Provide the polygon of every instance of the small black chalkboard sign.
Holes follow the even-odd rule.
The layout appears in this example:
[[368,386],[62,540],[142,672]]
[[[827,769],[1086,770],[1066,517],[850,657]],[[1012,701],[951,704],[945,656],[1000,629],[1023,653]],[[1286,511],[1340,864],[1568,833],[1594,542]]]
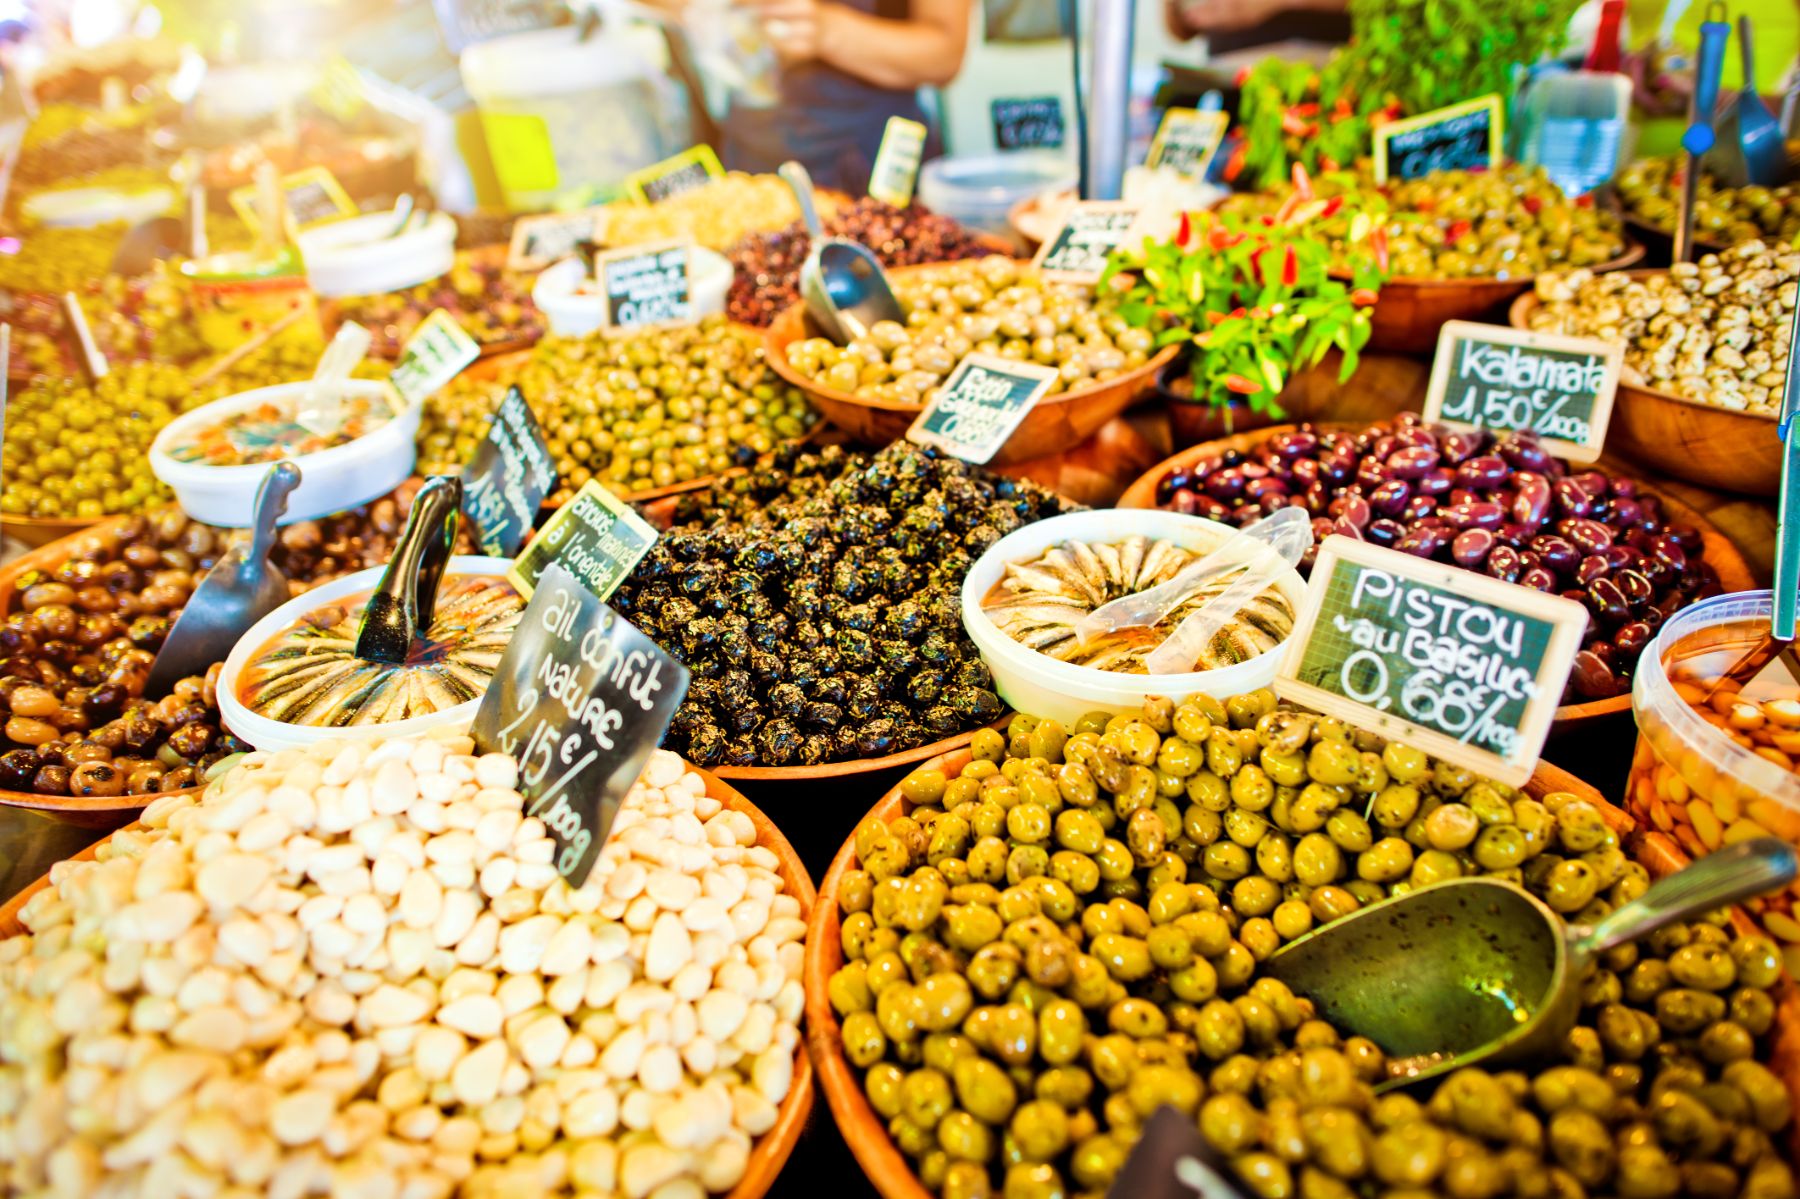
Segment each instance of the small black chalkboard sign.
[[933,446],[972,464],[985,464],[997,453],[1032,407],[1049,389],[1057,377],[1056,369],[993,355],[971,353],[961,360],[941,387],[934,393],[906,433],[907,438],[917,444]]
[[1552,454],[1580,462],[1591,462],[1600,457],[1623,362],[1623,342],[1558,336],[1472,322],[1450,321],[1442,327],[1424,405],[1424,420],[1499,431],[1518,430],[1533,433]]
[[597,257],[594,268],[604,296],[604,323],[610,327],[630,329],[689,322],[695,319],[691,278],[692,248],[684,243],[641,247],[613,251]]
[[1051,149],[1061,148],[1065,141],[1065,122],[1060,97],[1052,95],[1026,98],[995,98],[990,104],[995,147],[1000,150],[1040,148]]
[[1275,679],[1276,694],[1382,735],[1403,739],[1421,750],[1514,786],[1523,785],[1535,768],[1588,621],[1586,606],[1572,600],[1335,534],[1321,544],[1306,596]]
[[1376,183],[1386,183],[1390,178],[1405,179],[1417,178],[1439,170],[1497,169],[1501,162],[1504,128],[1500,96],[1492,94],[1479,98],[1383,125],[1374,130],[1374,166]]
[[1098,282],[1113,251],[1131,240],[1138,225],[1140,210],[1136,205],[1109,201],[1079,202],[1070,207],[1063,224],[1052,237],[1041,246],[1033,264],[1044,279],[1089,287]]
[[591,479],[550,518],[515,561],[507,577],[523,595],[531,596],[543,571],[553,563],[572,573],[601,600],[608,598],[658,538],[657,530],[597,481]]
[[656,203],[681,193],[703,187],[723,174],[722,166],[715,152],[708,145],[698,145],[677,155],[627,176],[625,184],[627,192],[643,203]]
[[478,709],[471,733],[480,752],[502,752],[516,760],[527,814],[541,819],[558,846],[555,867],[572,888],[585,883],[623,800],[667,728],[689,685],[689,672],[560,566],[547,566]]
[[488,433],[460,474],[464,483],[462,508],[473,524],[483,555],[511,558],[530,534],[539,507],[556,484],[557,471],[537,420],[518,387],[511,386],[495,415]]

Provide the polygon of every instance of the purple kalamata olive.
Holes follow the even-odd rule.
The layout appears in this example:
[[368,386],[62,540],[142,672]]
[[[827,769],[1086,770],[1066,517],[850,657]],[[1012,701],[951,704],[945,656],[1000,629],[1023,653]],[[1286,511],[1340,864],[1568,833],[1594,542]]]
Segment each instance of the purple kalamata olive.
[[1334,517],[1342,517],[1361,528],[1366,526],[1372,517],[1372,513],[1367,501],[1358,495],[1346,493],[1330,501],[1327,511]]
[[1615,545],[1601,552],[1601,556],[1606,559],[1611,574],[1626,569],[1636,569],[1642,565],[1643,555],[1638,551],[1627,546]]
[[1404,536],[1407,530],[1400,522],[1386,517],[1382,517],[1371,521],[1365,530],[1366,540],[1382,546],[1393,547]]
[[1329,489],[1316,481],[1302,488],[1300,496],[1303,506],[1314,515],[1325,513],[1331,501]]
[[1297,429],[1291,432],[1278,435],[1271,439],[1271,448],[1281,457],[1289,461],[1310,456],[1318,451],[1319,439],[1315,432],[1305,429]]
[[1612,497],[1603,505],[1600,517],[1606,524],[1623,529],[1634,529],[1641,526],[1643,521],[1643,508],[1635,499],[1616,497]]
[[1513,472],[1499,456],[1490,454],[1471,457],[1461,462],[1457,467],[1455,473],[1457,485],[1474,490],[1496,490],[1503,486]]
[[1259,461],[1251,461],[1243,464],[1239,469],[1247,481],[1268,477],[1273,473],[1268,466]]
[[1386,466],[1392,476],[1409,480],[1419,479],[1437,467],[1439,462],[1439,456],[1435,448],[1421,445],[1413,445],[1396,451],[1385,459]]
[[1450,543],[1450,537],[1446,531],[1428,527],[1415,527],[1407,532],[1394,547],[1402,552],[1423,558],[1433,558]]
[[1264,515],[1271,515],[1289,506],[1292,498],[1285,494],[1271,492],[1260,497],[1257,501],[1255,506]]
[[1361,460],[1356,467],[1354,479],[1356,484],[1366,492],[1372,491],[1388,479],[1388,472],[1380,460],[1373,457],[1368,457]]
[[1638,656],[1654,636],[1654,629],[1643,620],[1633,620],[1621,626],[1614,635],[1613,643],[1618,652],[1631,658]]
[[1182,489],[1175,492],[1171,499],[1160,505],[1178,513],[1189,515],[1195,515],[1199,513],[1199,498],[1193,490]]
[[1529,541],[1529,548],[1538,555],[1543,564],[1560,574],[1572,573],[1579,563],[1582,555],[1575,545],[1566,538],[1551,534],[1540,534]]
[[1375,486],[1368,494],[1368,501],[1372,510],[1378,514],[1385,516],[1398,516],[1405,506],[1411,495],[1411,489],[1407,482],[1397,479],[1388,479]]
[[1639,494],[1639,489],[1636,481],[1626,477],[1613,477],[1610,481],[1611,492],[1614,497],[1621,498],[1637,498]]
[[1478,502],[1452,506],[1443,510],[1444,518],[1453,526],[1460,529],[1477,528],[1489,530],[1496,530],[1504,523],[1505,511],[1498,503]]
[[1341,517],[1331,524],[1330,533],[1344,536],[1360,541],[1364,539],[1362,529]]
[[1490,576],[1509,582],[1517,582],[1524,568],[1519,552],[1508,546],[1501,545],[1493,548],[1486,557],[1485,572]]
[[1610,698],[1620,693],[1622,687],[1612,669],[1600,655],[1591,650],[1582,650],[1576,655],[1571,676],[1571,681],[1576,692],[1582,698],[1592,700]]
[[1320,477],[1331,486],[1344,486],[1357,477],[1359,468],[1357,459],[1347,455],[1334,455],[1328,458],[1319,459]]
[[1548,517],[1553,497],[1552,489],[1548,481],[1541,476],[1533,474],[1529,476],[1519,476],[1515,481],[1516,489],[1512,504],[1512,517],[1515,522],[1533,529],[1540,528]]
[[1588,583],[1586,589],[1590,608],[1602,619],[1612,623],[1622,622],[1630,617],[1630,607],[1623,591],[1618,584],[1608,577],[1599,577]]
[[1676,575],[1685,573],[1687,566],[1687,554],[1676,538],[1665,533],[1656,536],[1651,543],[1649,550],[1650,555],[1663,564]]
[[1668,527],[1667,532],[1674,537],[1690,558],[1696,558],[1702,553],[1703,541],[1698,530],[1691,526],[1674,524]]
[[1295,486],[1302,488],[1321,482],[1322,478],[1319,462],[1310,458],[1304,458],[1292,463],[1290,467],[1291,477]]
[[1428,472],[1415,481],[1415,488],[1422,493],[1443,497],[1455,488],[1455,473],[1447,467],[1439,466]]
[[1311,519],[1311,530],[1315,543],[1334,533],[1341,520],[1331,517],[1317,516]]
[[1386,433],[1376,438],[1368,448],[1369,455],[1377,459],[1384,461],[1404,444],[1400,439],[1391,433]]
[[1458,534],[1451,543],[1451,555],[1457,565],[1472,570],[1479,569],[1497,544],[1494,533],[1484,528],[1468,528]]
[[1595,510],[1596,502],[1593,496],[1575,480],[1565,478],[1557,481],[1553,487],[1556,509],[1559,515],[1566,518],[1580,518],[1588,516]]
[[1574,576],[1576,583],[1584,587],[1594,580],[1605,576],[1611,569],[1605,558],[1599,555],[1588,555],[1580,560],[1575,569]]
[[1436,512],[1437,502],[1435,498],[1428,495],[1417,494],[1410,497],[1402,508],[1398,518],[1409,524],[1419,521]]
[[1582,518],[1562,520],[1557,526],[1557,532],[1568,539],[1579,549],[1588,554],[1599,554],[1612,546],[1614,538],[1612,530],[1600,522]]
[[1590,469],[1570,475],[1588,494],[1598,500],[1607,498],[1611,493],[1611,478],[1602,471]]
[[1649,603],[1655,596],[1655,589],[1647,577],[1635,569],[1621,569],[1609,577],[1622,591],[1628,604],[1634,609],[1640,609]]
[[1508,521],[1503,523],[1497,531],[1498,538],[1502,544],[1508,545],[1515,549],[1523,549],[1535,533],[1535,531],[1515,522]]
[[1522,585],[1548,593],[1554,591],[1557,585],[1555,574],[1542,565],[1528,567],[1521,572],[1517,581]]
[[1479,453],[1485,441],[1485,435],[1479,431],[1465,430],[1455,430],[1439,436],[1439,448],[1444,460],[1454,465],[1464,462]]
[[1216,500],[1227,503],[1235,502],[1243,496],[1248,481],[1241,468],[1228,468],[1215,473],[1206,480],[1205,489],[1207,494]]
[[1516,470],[1525,470],[1540,473],[1553,473],[1557,468],[1552,456],[1533,440],[1518,434],[1513,434],[1500,439],[1495,448],[1499,455]]
[[1278,479],[1265,477],[1251,480],[1246,487],[1246,496],[1251,499],[1259,500],[1268,495],[1278,495],[1285,496],[1289,493],[1285,483]]

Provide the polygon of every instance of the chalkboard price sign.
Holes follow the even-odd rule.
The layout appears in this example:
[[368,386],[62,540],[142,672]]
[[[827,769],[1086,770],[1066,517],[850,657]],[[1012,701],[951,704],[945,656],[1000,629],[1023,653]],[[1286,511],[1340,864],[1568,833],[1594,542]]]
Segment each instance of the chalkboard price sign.
[[391,384],[409,404],[419,403],[445,385],[480,355],[479,344],[443,309],[437,309],[421,322],[404,344],[400,357],[389,375]]
[[595,270],[605,300],[603,314],[606,326],[627,329],[688,322],[695,320],[691,279],[691,247],[683,242],[665,245],[617,250],[596,257]]
[[[308,168],[280,178],[279,187],[288,219],[294,230],[302,230],[356,214],[358,209],[332,173],[320,166]],[[254,232],[260,232],[262,222],[257,208],[255,184],[250,184],[231,190],[228,201],[240,219]]]
[[702,144],[627,176],[625,189],[641,203],[655,203],[681,193],[703,187],[725,173],[716,154],[710,146]]
[[515,223],[508,251],[507,269],[517,271],[540,270],[572,254],[581,242],[599,240],[599,223],[603,209],[587,208],[567,213],[557,212],[522,218]]
[[538,422],[518,387],[511,386],[496,413],[488,433],[463,471],[463,510],[474,525],[482,553],[496,558],[515,555],[529,534],[540,506],[555,485],[558,473]]
[[1079,202],[1070,208],[1064,224],[1039,250],[1033,264],[1044,278],[1057,282],[1088,286],[1098,283],[1112,251],[1131,240],[1138,226],[1140,211],[1135,205],[1108,201]]
[[1203,180],[1221,144],[1229,122],[1228,115],[1221,110],[1204,111],[1188,108],[1171,108],[1166,111],[1146,157],[1146,166],[1153,169],[1165,169],[1188,179]]
[[1588,620],[1586,607],[1574,601],[1337,535],[1322,542],[1306,598],[1274,683],[1279,695],[1513,785],[1521,785],[1534,771]]
[[471,732],[479,751],[505,753],[517,762],[526,815],[541,818],[558,847],[554,865],[572,888],[585,883],[624,798],[666,730],[689,685],[689,672],[560,566],[547,566],[479,707]]
[[1501,162],[1504,130],[1501,98],[1496,93],[1390,123],[1373,130],[1375,182],[1384,185],[1390,178],[1412,179],[1440,170],[1497,169]]
[[1592,462],[1600,456],[1623,361],[1623,343],[1543,334],[1472,322],[1449,321],[1441,331],[1424,406],[1425,421],[1497,430],[1520,430],[1534,433],[1551,453],[1579,462]]
[[996,148],[1002,151],[1033,148],[1060,149],[1065,143],[1065,122],[1060,98],[1053,95],[1027,98],[998,98],[991,101],[990,110]]
[[590,480],[552,516],[515,561],[507,577],[522,594],[530,597],[546,567],[553,563],[572,573],[601,600],[607,599],[658,538],[657,530],[595,480]]
[[974,352],[964,357],[928,402],[905,436],[920,445],[934,446],[958,458],[976,465],[988,462],[1011,435],[1035,403],[1048,392],[1058,375],[1054,368]]

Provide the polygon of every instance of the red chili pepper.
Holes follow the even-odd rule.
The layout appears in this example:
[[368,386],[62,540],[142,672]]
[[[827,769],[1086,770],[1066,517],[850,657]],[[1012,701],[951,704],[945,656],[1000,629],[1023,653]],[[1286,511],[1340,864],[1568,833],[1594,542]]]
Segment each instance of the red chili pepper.
[[1319,104],[1315,102],[1304,102],[1294,106],[1290,111],[1302,117],[1311,117],[1317,115],[1320,110]]
[[1376,228],[1371,236],[1371,242],[1379,268],[1385,273],[1389,268],[1389,258],[1388,241],[1384,225]]
[[1185,210],[1180,213],[1175,242],[1178,247],[1185,249],[1191,235],[1192,229],[1190,214]]
[[1259,393],[1264,389],[1262,385],[1233,372],[1224,378],[1224,384],[1229,391],[1243,395],[1253,395]]
[[1290,135],[1299,136],[1303,134],[1307,126],[1305,121],[1290,110],[1282,116],[1281,126],[1282,132]]
[[1291,286],[1297,283],[1299,271],[1296,249],[1290,245],[1286,249],[1281,275],[1282,283],[1287,286]]
[[1301,195],[1297,190],[1289,193],[1274,214],[1270,224],[1286,222],[1297,208],[1309,198]]
[[1327,171],[1334,171],[1340,168],[1337,161],[1330,156],[1321,154],[1320,159],[1321,168]]
[[1317,219],[1326,219],[1334,215],[1343,207],[1345,200],[1342,196],[1332,197],[1327,201],[1324,208],[1320,210]]
[[1591,193],[1585,193],[1576,197],[1574,202],[1577,207],[1584,208],[1592,208],[1594,201]]
[[1250,67],[1244,66],[1238,71],[1234,78],[1235,85],[1241,88],[1243,84],[1247,81],[1250,75]]
[[1539,197],[1533,196],[1526,196],[1522,198],[1521,203],[1528,213],[1535,215],[1540,214],[1542,207],[1542,201]]
[[1222,174],[1226,181],[1234,181],[1241,173],[1247,161],[1248,145],[1247,138],[1238,141],[1231,151],[1222,170]]
[[1292,163],[1291,178],[1295,192],[1303,200],[1309,200],[1313,198],[1313,190],[1310,178],[1303,165],[1299,162]]
[[1250,256],[1250,274],[1266,283],[1267,279],[1262,274],[1261,261],[1268,248],[1266,245],[1258,247]]
[[1209,312],[1207,315],[1208,322],[1214,326],[1221,324],[1229,318],[1226,314],[1217,312]]
[[1334,122],[1351,118],[1354,114],[1347,97],[1339,96],[1333,109],[1332,118]]
[[1357,288],[1352,291],[1351,296],[1353,304],[1359,307],[1368,307],[1374,305],[1378,298],[1376,291],[1368,288]]
[[1467,220],[1455,220],[1447,227],[1445,235],[1447,241],[1454,242],[1470,231],[1472,224]]

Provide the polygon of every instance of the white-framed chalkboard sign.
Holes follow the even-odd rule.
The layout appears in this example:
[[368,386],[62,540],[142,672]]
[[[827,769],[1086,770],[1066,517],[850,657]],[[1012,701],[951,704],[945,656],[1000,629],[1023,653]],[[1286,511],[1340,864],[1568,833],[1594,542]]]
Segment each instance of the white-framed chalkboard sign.
[[1467,321],[1448,321],[1441,330],[1422,413],[1427,422],[1500,431],[1516,430],[1533,433],[1552,454],[1580,463],[1593,462],[1601,454],[1623,362],[1623,342],[1553,335]]
[[1055,367],[974,352],[963,358],[934,393],[905,435],[917,445],[932,446],[976,466],[990,461],[1040,399],[1048,393],[1058,376]]
[[1589,619],[1586,607],[1576,601],[1335,534],[1322,542],[1299,617],[1284,650],[1274,686],[1277,695],[1515,786],[1523,784],[1535,769]]
[[1498,169],[1503,158],[1504,120],[1501,97],[1494,93],[1471,100],[1385,124],[1373,130],[1374,173],[1377,184],[1384,184],[1391,179],[1412,179],[1440,170]]
[[1140,236],[1141,210],[1137,205],[1118,201],[1083,201],[1070,206],[1063,223],[1051,237],[1041,245],[1033,261],[1033,266],[1046,281],[1092,287],[1098,282],[1113,251],[1134,241]]

